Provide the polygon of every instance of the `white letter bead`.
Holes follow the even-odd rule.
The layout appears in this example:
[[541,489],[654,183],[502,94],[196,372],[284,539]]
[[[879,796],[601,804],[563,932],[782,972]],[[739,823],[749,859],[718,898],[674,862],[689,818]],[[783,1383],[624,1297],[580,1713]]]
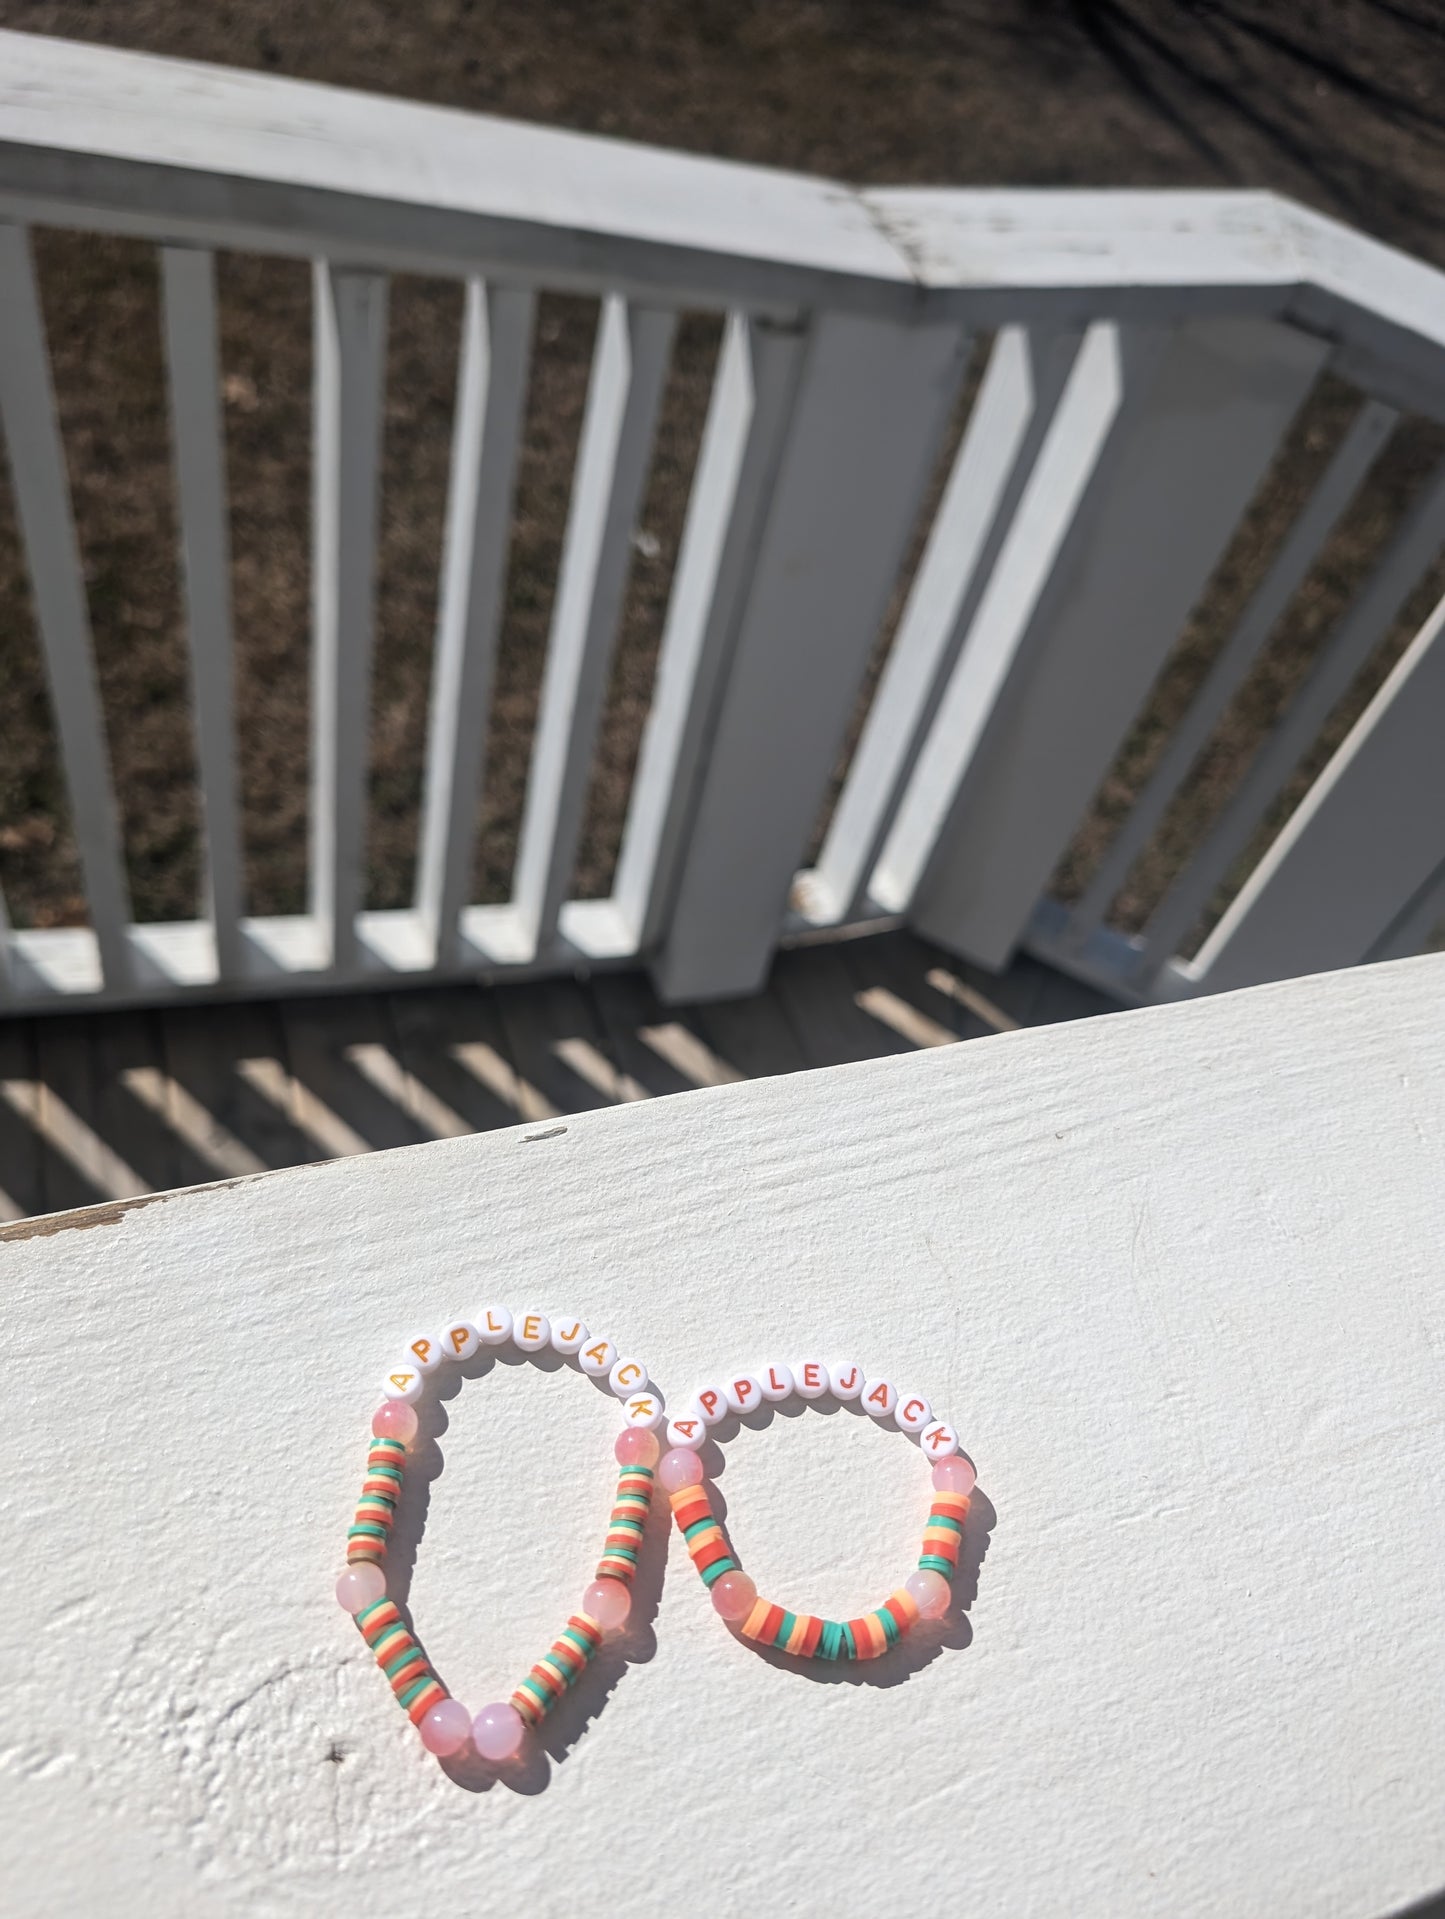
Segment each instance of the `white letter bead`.
[[445,1328],[442,1337],[445,1356],[458,1361],[466,1361],[476,1352],[480,1343],[480,1332],[472,1322],[463,1320],[454,1323]]
[[647,1370],[642,1363],[629,1358],[621,1358],[616,1361],[608,1375],[608,1383],[612,1393],[625,1400],[631,1394],[640,1392],[649,1384]]
[[753,1375],[741,1375],[734,1378],[725,1389],[727,1403],[733,1412],[741,1414],[757,1410],[763,1402],[761,1382]]
[[832,1395],[841,1401],[850,1401],[858,1398],[861,1394],[864,1382],[863,1370],[856,1363],[834,1364],[828,1371],[829,1385]]
[[553,1349],[564,1356],[574,1356],[589,1338],[588,1329],[581,1321],[571,1318],[559,1318],[553,1322],[550,1338]]
[[893,1385],[885,1379],[868,1379],[865,1384],[862,1402],[864,1410],[876,1419],[885,1419],[893,1414],[898,1400],[897,1392]]
[[654,1430],[661,1424],[665,1416],[662,1395],[652,1389],[634,1394],[623,1402],[622,1408],[624,1420],[628,1426]]
[[430,1374],[441,1364],[446,1354],[441,1335],[434,1333],[414,1335],[407,1343],[407,1354],[409,1361],[417,1366],[423,1374]]
[[828,1369],[821,1362],[814,1360],[804,1360],[793,1367],[795,1391],[805,1400],[813,1400],[821,1397],[828,1391],[829,1383]]
[[958,1435],[945,1420],[936,1420],[924,1427],[920,1434],[920,1447],[925,1456],[933,1460],[940,1460],[955,1454],[959,1449]]
[[794,1389],[794,1379],[791,1369],[786,1365],[772,1364],[763,1369],[760,1380],[762,1393],[765,1400],[776,1403],[786,1399]]
[[540,1351],[549,1345],[551,1333],[550,1323],[545,1315],[533,1310],[516,1315],[513,1325],[513,1341],[519,1350],[530,1353]]
[[483,1309],[478,1317],[477,1324],[482,1342],[489,1346],[498,1346],[505,1343],[511,1336],[513,1323],[510,1311],[503,1307],[491,1306]]
[[705,1386],[695,1395],[695,1403],[706,1427],[715,1426],[726,1417],[729,1409],[727,1393],[721,1386]]
[[389,1400],[402,1400],[410,1404],[419,1400],[424,1389],[424,1376],[417,1370],[409,1366],[399,1367],[385,1377],[382,1388],[384,1396]]
[[899,1428],[908,1434],[919,1434],[932,1420],[932,1409],[927,1401],[916,1395],[901,1395],[895,1411],[895,1419]]
[[617,1348],[609,1339],[600,1338],[579,1349],[578,1358],[581,1370],[590,1376],[599,1377],[609,1374],[618,1359]]
[[707,1423],[698,1407],[692,1407],[668,1421],[666,1437],[668,1447],[695,1450],[700,1448],[706,1439]]

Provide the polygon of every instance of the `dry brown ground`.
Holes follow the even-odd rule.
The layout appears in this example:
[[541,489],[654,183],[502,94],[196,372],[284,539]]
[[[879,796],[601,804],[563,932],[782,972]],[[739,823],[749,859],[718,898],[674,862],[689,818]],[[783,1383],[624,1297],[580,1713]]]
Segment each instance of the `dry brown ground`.
[[[3,25],[249,67],[873,183],[1275,186],[1437,261],[1444,259],[1441,86],[1445,15],[1428,0],[1038,0],[766,0],[412,0],[408,6],[268,0],[0,0]],[[184,917],[196,909],[199,863],[152,256],[139,245],[46,233],[38,249],[135,900],[141,918]],[[255,911],[294,910],[304,895],[310,292],[299,265],[232,257],[223,260],[223,344],[233,506],[241,748],[250,904]],[[454,287],[402,280],[393,293],[372,753],[371,903],[403,904],[411,888],[458,309]],[[506,895],[595,312],[584,301],[543,303],[497,688],[476,898]],[[1120,924],[1137,924],[1305,670],[1320,636],[1441,445],[1437,430],[1412,424],[1383,464],[1345,535],[1331,545],[1117,909]],[[685,326],[666,403],[593,787],[578,890],[604,890],[611,868],[717,339],[714,321]],[[17,922],[58,923],[84,916],[9,503],[0,498],[0,877]],[[1085,874],[1352,410],[1353,395],[1328,387],[1303,417],[1058,876],[1066,892]],[[1439,582],[1426,582],[1331,726],[1338,738]]]

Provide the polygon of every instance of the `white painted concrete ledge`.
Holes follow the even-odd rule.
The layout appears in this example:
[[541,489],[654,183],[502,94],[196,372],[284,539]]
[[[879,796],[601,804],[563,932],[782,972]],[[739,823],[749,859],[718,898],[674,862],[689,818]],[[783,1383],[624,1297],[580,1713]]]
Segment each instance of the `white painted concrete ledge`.
[[[580,1116],[547,1140],[520,1128],[77,1216],[0,1238],[10,1455],[3,1509],[12,1562],[0,1752],[0,1908],[9,1919],[105,1911],[110,1919],[338,1913],[901,1914],[1384,1915],[1445,1885],[1445,1302],[1445,959],[1435,958]],[[914,1657],[817,1682],[732,1640],[672,1541],[656,1617],[579,1697],[525,1790],[463,1790],[425,1757],[329,1593],[359,1479],[374,1382],[402,1334],[491,1297],[577,1312],[642,1356],[674,1399],[725,1365],[818,1349],[884,1369],[958,1419],[982,1477],[968,1615]],[[461,1698],[505,1697],[591,1576],[607,1514],[615,1411],[580,1377],[503,1366],[453,1401],[409,1596],[429,1650]],[[768,1594],[835,1612],[878,1602],[909,1567],[927,1493],[910,1444],[845,1413],[806,1412],[731,1443],[721,1483],[742,1557]]]

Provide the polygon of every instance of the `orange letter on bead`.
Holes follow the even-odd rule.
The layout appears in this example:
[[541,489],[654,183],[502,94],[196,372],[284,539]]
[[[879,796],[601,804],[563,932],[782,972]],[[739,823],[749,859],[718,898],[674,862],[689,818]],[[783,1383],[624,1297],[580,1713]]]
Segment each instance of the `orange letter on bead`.
[[533,1340],[538,1339],[540,1332],[540,1318],[535,1315],[529,1315],[524,1318],[520,1328],[523,1339]]
[[451,1328],[447,1336],[453,1348],[454,1354],[460,1351],[467,1343],[470,1333],[468,1328],[463,1325]]
[[559,1328],[554,1329],[554,1336],[559,1338],[566,1342],[574,1340],[578,1335],[581,1329],[581,1323],[577,1321],[569,1331]]
[[646,1395],[639,1395],[626,1402],[626,1411],[631,1419],[640,1420],[651,1417],[654,1411],[655,1401]]
[[629,1385],[642,1378],[642,1368],[633,1362],[619,1367],[617,1376],[618,1384]]
[[402,1372],[389,1375],[390,1383],[397,1387],[398,1391],[403,1392],[407,1391],[413,1382],[415,1375],[411,1373]]
[[603,1364],[609,1350],[609,1341],[602,1340],[586,1350],[586,1357],[592,1360],[599,1368]]
[[504,1328],[489,1309],[486,1318],[487,1330],[496,1337],[502,1335]]
[[410,1349],[415,1353],[420,1363],[424,1366],[430,1356],[431,1350],[431,1341],[425,1338],[421,1338],[412,1342]]

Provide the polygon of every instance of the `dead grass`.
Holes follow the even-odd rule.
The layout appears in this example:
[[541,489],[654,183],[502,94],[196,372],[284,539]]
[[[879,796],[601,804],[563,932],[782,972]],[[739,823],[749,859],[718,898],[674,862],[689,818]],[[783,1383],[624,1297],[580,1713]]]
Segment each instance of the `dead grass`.
[[[1441,24],[1423,0],[1303,0],[1284,16],[1267,0],[928,0],[868,5],[859,0],[491,0],[420,0],[405,9],[352,0],[343,8],[249,0],[198,8],[157,0],[0,0],[3,25],[239,65],[869,182],[972,184],[1267,184],[1441,261]],[[197,909],[200,878],[154,258],[139,244],[46,233],[38,254],[135,905],[142,919],[184,917]],[[247,883],[253,911],[293,911],[303,903],[306,819],[310,321],[308,273],[295,263],[226,257],[221,277]],[[382,499],[368,900],[401,905],[412,885],[459,310],[454,286],[404,279],[393,287]],[[589,301],[542,301],[496,686],[474,897],[506,896],[596,312]],[[607,890],[717,345],[715,321],[685,322],[668,388],[594,777],[577,882],[583,895]],[[1415,427],[1388,456],[1344,536],[1325,556],[1119,902],[1118,923],[1137,926],[1222,799],[1438,447],[1440,435]],[[18,924],[70,922],[85,916],[9,498],[0,499],[0,879]],[[1082,884],[1347,418],[1353,399],[1336,389],[1313,404],[1249,517],[1057,877],[1066,895]],[[1401,621],[1346,704],[1354,711],[1404,641]]]

